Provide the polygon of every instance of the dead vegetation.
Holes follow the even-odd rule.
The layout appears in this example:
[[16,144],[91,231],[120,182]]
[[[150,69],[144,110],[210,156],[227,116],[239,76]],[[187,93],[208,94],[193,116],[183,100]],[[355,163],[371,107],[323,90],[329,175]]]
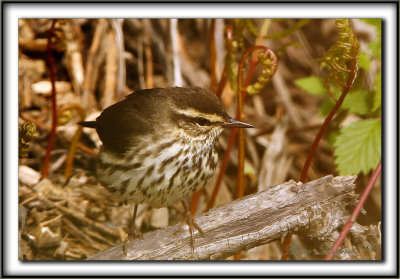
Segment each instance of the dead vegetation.
[[[94,169],[100,141],[94,131],[80,129],[76,123],[82,119],[93,120],[102,110],[135,90],[146,88],[172,86],[178,84],[185,86],[215,87],[220,81],[225,56],[224,27],[233,21],[219,19],[214,22],[215,61],[210,62],[210,49],[209,38],[211,19],[191,19],[179,20],[175,31],[167,19],[78,19],[58,20],[55,25],[52,53],[54,60],[57,119],[56,138],[51,152],[47,178],[41,179],[46,151],[52,126],[51,107],[52,84],[47,64],[48,33],[53,23],[53,19],[19,19],[19,125],[29,122],[36,124],[36,134],[30,138],[26,154],[20,153],[19,182],[19,254],[21,260],[82,260],[118,244],[125,239],[131,213],[129,206],[122,205],[96,181]],[[295,86],[292,80],[319,72],[317,61],[336,39],[334,20],[311,20],[302,27],[279,39],[260,37],[257,42],[267,46],[279,55],[279,68],[272,80],[256,95],[248,96],[244,104],[244,119],[258,128],[246,130],[245,184],[245,195],[263,191],[292,179],[297,181],[313,140],[324,119],[318,113],[323,97],[310,95]],[[344,252],[339,259],[380,259],[380,191],[379,183],[373,189],[355,228],[345,242],[346,249],[373,244],[373,250],[359,249],[357,256]],[[140,205],[135,225],[144,233],[178,223],[183,219],[183,208],[177,204],[169,208],[153,209],[146,205]],[[231,202],[236,198],[236,170],[238,162],[237,149],[234,145],[218,194],[215,198],[214,208]],[[336,173],[331,145],[323,138],[318,148],[308,172],[308,181]],[[281,255],[281,240],[271,239],[272,242],[241,252],[243,260],[279,260]],[[292,247],[299,247],[298,251],[316,251],[324,245],[330,246],[333,240],[315,243],[312,237],[300,230],[292,243]],[[218,173],[200,194],[196,208],[198,215],[205,212],[211,199]],[[235,115],[236,95],[229,85],[229,78],[220,98],[230,115]],[[278,34],[300,21],[290,19],[270,22],[268,34]],[[290,253],[289,259],[298,260],[323,259],[323,255],[314,252],[304,253]],[[360,27],[356,29],[360,42],[371,40],[371,31]],[[251,32],[247,31],[237,41],[249,46],[254,44]],[[220,162],[228,145],[228,133],[220,138]],[[357,179],[355,192],[359,194],[369,179],[362,176]],[[260,19],[252,21],[258,31],[266,22]],[[253,81],[261,74],[261,69],[256,66]],[[331,235],[338,235],[337,226]],[[333,121],[340,119],[340,114]]]

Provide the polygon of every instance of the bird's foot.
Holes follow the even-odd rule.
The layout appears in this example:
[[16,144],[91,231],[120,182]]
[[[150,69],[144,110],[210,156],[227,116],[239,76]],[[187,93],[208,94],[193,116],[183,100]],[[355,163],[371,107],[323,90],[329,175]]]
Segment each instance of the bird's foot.
[[[192,215],[190,211],[188,206],[183,202],[183,203],[185,210],[185,220],[188,226],[190,235],[190,244],[192,252],[194,253],[194,229],[197,229],[204,238],[205,234],[204,232],[198,224],[195,219]],[[185,223],[184,221],[183,221],[175,232],[175,234],[181,229]]]
[[130,230],[127,237],[125,239],[123,243],[122,248],[124,255],[127,256],[127,245],[129,241],[133,241],[135,239],[143,239],[143,235],[140,233],[136,232],[136,230]]

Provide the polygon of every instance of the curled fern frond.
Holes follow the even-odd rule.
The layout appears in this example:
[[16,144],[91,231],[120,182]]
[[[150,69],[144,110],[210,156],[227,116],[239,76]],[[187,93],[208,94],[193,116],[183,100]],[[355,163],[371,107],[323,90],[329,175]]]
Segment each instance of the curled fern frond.
[[235,51],[239,49],[244,49],[244,33],[243,35],[246,25],[246,20],[244,19],[235,19],[234,22],[234,28],[233,39],[232,43],[233,51]]
[[28,121],[28,122],[23,123],[19,128],[19,157],[25,157],[28,155],[30,147],[30,143],[37,133],[36,125]]
[[[72,120],[73,112],[78,113],[79,117],[79,121],[84,121],[86,116],[85,110],[78,104],[71,104],[59,110],[58,119],[59,125],[63,125],[67,123]],[[65,180],[68,180],[72,172],[73,164],[78,143],[82,134],[82,126],[79,125],[75,132],[75,133],[72,139],[68,154],[66,161],[66,165],[64,175]]]
[[253,95],[259,93],[264,86],[268,83],[277,70],[278,62],[277,58],[274,52],[273,53],[270,49],[266,50],[264,49],[258,51],[258,57],[257,55],[258,60],[263,66],[262,74],[258,77],[256,82],[254,84],[250,85],[246,88],[246,90],[249,95]]
[[334,88],[345,88],[348,80],[349,73],[358,71],[358,67],[357,63],[351,63],[358,59],[357,58],[359,49],[359,45],[357,38],[352,29],[348,20],[348,19],[336,19],[336,25],[338,29],[338,34],[339,38],[335,44],[329,49],[319,61],[321,62],[321,66],[326,68],[331,72],[325,79],[324,83],[328,90],[328,92],[334,91]]
[[73,117],[73,113],[76,112],[79,116],[80,121],[84,121],[86,116],[86,113],[82,106],[78,104],[70,104],[62,108],[58,111],[58,115],[57,120],[58,125],[64,125],[71,121]]

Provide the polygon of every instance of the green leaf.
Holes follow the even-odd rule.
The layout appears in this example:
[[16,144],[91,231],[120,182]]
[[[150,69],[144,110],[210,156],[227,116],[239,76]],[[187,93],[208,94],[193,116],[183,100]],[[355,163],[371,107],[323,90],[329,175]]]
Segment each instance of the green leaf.
[[381,39],[373,41],[368,45],[368,47],[371,51],[373,56],[378,58],[381,59]]
[[375,77],[374,84],[374,94],[373,105],[373,109],[374,111],[378,111],[379,109],[379,114],[380,116],[381,104],[381,71],[379,71]]
[[370,43],[368,46],[368,47],[371,51],[373,56],[378,57],[380,60],[381,58],[381,24],[382,20],[380,19],[376,19],[371,18],[367,19],[360,19],[363,21],[375,27],[377,36],[378,38]]
[[363,19],[360,19],[360,20],[365,22],[373,26],[375,26],[375,27],[380,33],[381,27],[381,21],[383,21],[379,18],[367,18]]
[[324,100],[321,105],[319,109],[319,115],[324,116],[325,116],[330,113],[335,105],[335,103],[331,98],[327,98],[329,99]]
[[381,121],[378,119],[366,119],[354,123],[341,129],[340,128],[340,133],[334,144],[335,148],[334,154],[336,158],[337,169],[340,175],[355,174],[363,173],[366,174],[370,171],[375,168],[381,158]]
[[362,68],[369,72],[370,69],[370,60],[366,52],[360,52],[358,57],[358,61],[360,68]]
[[327,139],[328,146],[333,148],[335,142],[337,137],[339,134],[339,129],[336,129],[332,130],[326,137],[326,141]]
[[322,95],[327,94],[327,91],[324,86],[322,79],[316,76],[309,76],[307,77],[294,80],[295,85],[313,95]]
[[335,97],[337,99],[339,99],[342,93],[342,89],[338,87],[333,84],[329,84],[331,92]]
[[368,113],[371,112],[372,104],[372,96],[371,92],[361,89],[360,89],[349,92],[344,101],[342,105],[342,108],[347,109],[351,112],[356,114],[363,115]]

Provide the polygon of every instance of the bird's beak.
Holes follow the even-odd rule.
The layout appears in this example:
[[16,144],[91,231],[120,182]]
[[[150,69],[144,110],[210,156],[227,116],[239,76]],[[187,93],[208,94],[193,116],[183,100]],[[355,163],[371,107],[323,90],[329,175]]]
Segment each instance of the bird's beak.
[[254,126],[250,124],[244,122],[238,121],[234,119],[229,117],[227,120],[227,122],[222,123],[221,126],[227,128],[254,128]]

